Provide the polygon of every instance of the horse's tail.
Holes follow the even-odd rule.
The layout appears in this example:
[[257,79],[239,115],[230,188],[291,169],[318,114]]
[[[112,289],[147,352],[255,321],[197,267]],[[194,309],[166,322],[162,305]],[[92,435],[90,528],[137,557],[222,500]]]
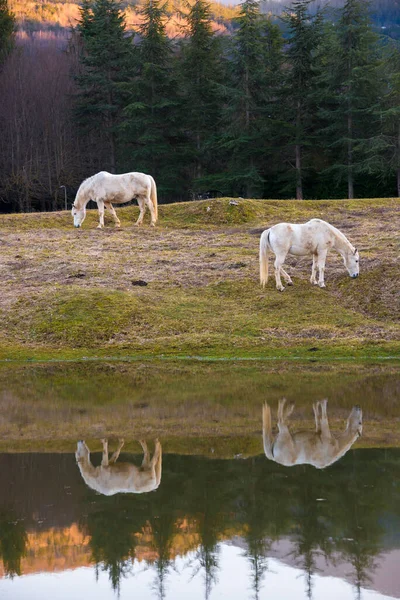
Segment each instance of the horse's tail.
[[265,454],[268,459],[273,460],[273,438],[272,433],[271,412],[270,407],[266,401],[263,406],[262,414],[263,420],[263,442],[264,450]]
[[270,228],[262,233],[260,240],[260,250],[259,254],[260,264],[260,283],[264,288],[268,280],[268,264],[269,252],[271,249],[269,240],[270,236]]
[[155,214],[155,218],[157,221],[158,217],[158,208],[157,189],[156,184],[153,178],[153,177],[150,176],[151,186],[150,196],[153,204]]

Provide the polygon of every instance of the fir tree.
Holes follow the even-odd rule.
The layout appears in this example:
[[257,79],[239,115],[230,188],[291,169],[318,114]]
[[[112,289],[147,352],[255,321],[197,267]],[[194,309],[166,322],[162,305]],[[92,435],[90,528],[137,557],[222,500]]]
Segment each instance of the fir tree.
[[275,95],[274,90],[276,74],[280,67],[281,48],[280,35],[276,27],[259,14],[259,3],[255,0],[246,0],[241,6],[241,11],[237,20],[238,28],[233,39],[232,55],[229,65],[230,82],[226,89],[225,132],[221,140],[221,147],[227,155],[228,169],[224,177],[225,185],[230,192],[250,197],[262,193],[264,185],[263,171],[266,163],[266,149],[265,140],[271,138],[270,132],[272,106],[271,101]]
[[347,194],[350,199],[354,197],[354,180],[357,175],[373,172],[379,153],[377,142],[379,134],[379,127],[375,116],[379,101],[381,82],[379,71],[381,64],[378,54],[377,36],[372,32],[367,7],[362,0],[347,0],[336,28],[336,34],[332,42],[333,46],[328,50],[329,56],[324,74],[321,79],[325,81],[325,98],[322,98],[320,114],[325,121],[325,126],[322,131],[326,141],[332,151],[333,164],[326,170],[329,175],[334,175],[336,184],[340,183],[344,178],[347,182]]
[[117,131],[123,103],[122,83],[128,80],[132,47],[130,38],[126,36],[124,17],[118,3],[113,0],[84,0],[81,10],[81,17],[78,27],[83,43],[83,51],[81,55],[81,71],[77,77],[79,92],[76,112],[79,125],[86,131],[92,131],[99,132],[101,141],[105,148],[105,159],[106,165],[111,172],[115,172],[117,167],[118,141],[118,135]]
[[7,0],[0,0],[0,65],[12,47],[14,39],[15,25],[15,16],[9,9]]
[[[306,148],[310,146],[313,129],[313,121],[314,109],[313,100],[316,82],[315,75],[315,58],[321,38],[322,28],[322,17],[321,13],[311,16],[308,10],[311,0],[296,0],[291,7],[291,12],[286,12],[282,18],[288,27],[289,35],[289,45],[287,53],[288,67],[283,99],[283,105],[286,110],[286,127],[288,128],[287,145],[294,150],[294,160],[296,195],[296,199],[303,199],[303,172],[304,168],[303,161]],[[293,162],[289,158],[289,163]]]
[[135,170],[151,174],[155,179],[160,193],[173,198],[182,193],[187,183],[179,176],[183,154],[183,143],[177,108],[178,104],[177,84],[171,43],[166,34],[164,21],[166,17],[165,8],[156,0],[148,0],[141,10],[143,22],[139,30],[141,41],[135,48],[135,75],[127,87],[129,98],[124,111],[123,133],[125,142],[126,161],[135,166]]
[[187,38],[182,47],[182,58],[181,63],[183,104],[182,122],[188,138],[188,153],[191,157],[190,164],[191,178],[197,178],[212,171],[215,160],[211,151],[212,143],[220,125],[222,100],[219,85],[222,76],[220,40],[214,35],[211,25],[211,14],[210,5],[204,0],[195,0],[187,15],[188,27]]
[[384,70],[386,85],[385,93],[378,115],[382,127],[381,146],[381,157],[382,161],[378,167],[378,172],[386,178],[395,175],[397,187],[396,188],[397,196],[400,196],[400,47],[398,43],[389,42],[388,46],[385,53]]

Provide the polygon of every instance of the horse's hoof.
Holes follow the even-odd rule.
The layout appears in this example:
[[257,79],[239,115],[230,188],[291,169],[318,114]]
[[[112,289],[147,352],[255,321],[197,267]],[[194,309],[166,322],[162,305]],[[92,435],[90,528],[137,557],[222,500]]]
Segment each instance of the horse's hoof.
[[97,229],[101,229],[104,227],[102,225],[98,225],[97,228]]
[[153,222],[149,225],[151,225],[151,227],[155,227],[155,222]]
[[288,287],[289,286],[293,286],[293,282],[291,280],[287,282]]
[[323,283],[320,283],[318,284],[320,288],[324,288],[327,286]]
[[116,229],[117,228],[120,228],[122,226],[120,225],[122,224],[119,223],[115,224]]
[[285,288],[283,286],[281,287],[277,287],[277,289],[278,291],[283,292]]

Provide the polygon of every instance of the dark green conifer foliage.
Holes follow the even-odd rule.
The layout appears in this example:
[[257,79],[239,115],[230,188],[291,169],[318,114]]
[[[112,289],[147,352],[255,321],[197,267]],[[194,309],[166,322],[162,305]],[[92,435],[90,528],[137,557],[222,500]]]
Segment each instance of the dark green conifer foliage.
[[377,36],[372,32],[367,5],[363,0],[347,0],[336,28],[336,37],[333,41],[334,46],[330,50],[325,72],[323,76],[325,83],[325,96],[321,102],[320,115],[325,121],[325,127],[321,130],[332,153],[331,165],[326,171],[337,186],[344,180],[347,182],[347,194],[349,198],[354,198],[354,183],[357,175],[372,173],[379,159],[379,123],[375,116],[379,105],[382,86],[382,80],[380,75],[381,63],[379,56]]
[[180,67],[183,102],[182,107],[182,122],[188,139],[186,155],[189,159],[189,169],[190,177],[195,180],[214,171],[215,167],[215,156],[212,150],[221,120],[222,96],[219,85],[222,79],[221,50],[220,39],[214,35],[211,25],[211,14],[210,5],[204,0],[196,0],[191,6],[187,15],[188,27],[186,38],[182,46],[182,53]]
[[[81,10],[81,18],[78,27],[83,43],[83,50],[81,54],[81,71],[76,78],[79,88],[76,111],[78,123],[85,131],[98,132],[99,144],[104,150],[104,167],[116,173],[119,149],[118,126],[120,121],[123,98],[122,83],[128,79],[131,62],[132,46],[131,38],[126,34],[124,16],[121,11],[119,3],[112,0],[84,0]],[[99,146],[96,151],[101,152]]]
[[385,92],[386,92],[378,113],[382,129],[382,134],[380,138],[381,144],[381,162],[377,164],[377,172],[385,179],[395,176],[396,180],[396,191],[391,192],[400,196],[400,45],[396,42],[389,42],[385,52],[384,71],[384,79],[386,83]]
[[7,0],[0,0],[0,65],[4,60],[4,59],[13,46],[15,27],[15,16],[9,9]]
[[296,198],[303,199],[303,180],[304,162],[307,157],[308,150],[312,142],[314,119],[314,98],[316,82],[315,59],[321,39],[322,27],[322,17],[321,13],[311,16],[308,9],[312,0],[296,0],[291,7],[290,12],[285,12],[282,18],[288,27],[289,35],[289,44],[287,52],[287,64],[286,79],[282,99],[282,106],[284,110],[287,130],[286,143],[288,151],[288,164],[293,165],[295,176]]
[[144,19],[139,31],[142,39],[139,45],[135,47],[135,72],[132,80],[127,87],[129,98],[124,111],[123,133],[125,142],[125,163],[133,166],[132,170],[146,172],[154,177],[163,198],[179,199],[188,183],[180,175],[183,152],[183,143],[180,122],[179,124],[177,81],[173,59],[172,45],[166,34],[165,25],[166,16],[165,7],[156,0],[148,0],[141,10]]
[[232,42],[231,56],[228,65],[229,83],[226,87],[225,130],[221,138],[220,148],[225,152],[228,168],[224,178],[224,186],[227,191],[249,197],[260,195],[264,187],[263,173],[267,162],[267,147],[266,140],[271,139],[271,124],[273,120],[273,108],[271,104],[276,98],[275,90],[276,78],[281,63],[281,38],[279,30],[260,14],[257,0],[246,0],[241,6],[241,11],[237,21],[238,28]]

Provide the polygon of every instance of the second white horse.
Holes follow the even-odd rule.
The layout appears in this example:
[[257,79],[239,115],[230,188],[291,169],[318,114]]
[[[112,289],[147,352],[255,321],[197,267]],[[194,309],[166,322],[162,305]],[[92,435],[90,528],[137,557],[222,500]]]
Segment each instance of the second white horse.
[[[263,232],[260,241],[260,283],[264,288],[268,280],[268,260],[270,252],[275,254],[275,270],[276,288],[280,291],[284,290],[281,279],[281,274],[288,285],[294,284],[289,275],[282,267],[288,254],[299,256],[312,255],[313,261],[310,282],[322,288],[325,287],[324,276],[326,258],[329,250],[334,249],[342,256],[350,277],[355,278],[359,276],[359,253],[342,232],[330,224],[320,219],[313,219],[304,224],[280,223]],[[318,267],[319,273],[319,278],[316,277]]]

